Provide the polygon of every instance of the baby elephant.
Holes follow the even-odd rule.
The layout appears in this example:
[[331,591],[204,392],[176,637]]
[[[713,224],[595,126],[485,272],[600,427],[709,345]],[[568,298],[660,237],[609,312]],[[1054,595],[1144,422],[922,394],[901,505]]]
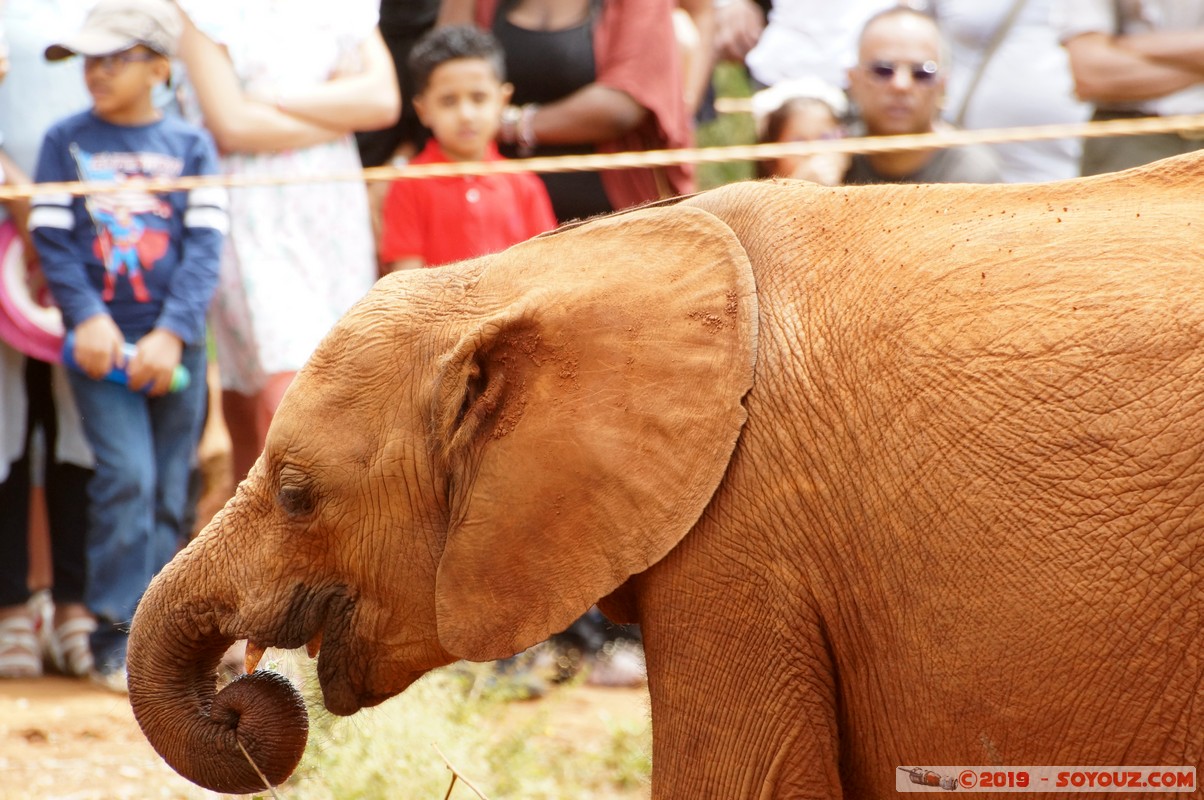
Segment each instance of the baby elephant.
[[639,622],[644,635],[653,716],[654,798],[887,798],[914,765],[1200,765],[1204,751],[1201,551],[1204,511],[1204,156],[1188,156],[1109,176],[1041,185],[824,187],[802,182],[748,182],[559,229],[494,256],[385,278],[333,329],[285,396],[262,456],[227,508],[152,583],[135,617],[128,658],[130,701],[149,740],[180,773],[216,791],[239,794],[263,788],[243,749],[274,784],[296,767],[306,736],[305,712],[288,684],[260,671],[215,694],[214,668],[231,641],[315,651],[325,706],[340,715],[382,702],[441,664],[509,656],[562,629],[596,602],[615,620]]

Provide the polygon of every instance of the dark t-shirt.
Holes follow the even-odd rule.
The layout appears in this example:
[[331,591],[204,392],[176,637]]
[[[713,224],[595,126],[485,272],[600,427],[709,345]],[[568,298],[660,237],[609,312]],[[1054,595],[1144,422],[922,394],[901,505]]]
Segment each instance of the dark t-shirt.
[[435,24],[440,5],[440,0],[381,0],[379,16],[379,26],[382,33],[386,38],[391,34],[405,35],[409,33],[426,31]]
[[1002,181],[998,163],[993,153],[981,145],[967,145],[959,147],[938,150],[927,164],[915,173],[898,177],[886,177],[876,173],[865,154],[855,154],[844,179],[844,184],[913,183],[998,183]]
[[[591,13],[586,22],[571,28],[549,31],[523,29],[508,21],[506,14],[513,3],[501,2],[491,29],[503,47],[506,57],[507,78],[515,86],[512,101],[515,105],[552,103],[595,81],[596,75],[593,29],[599,5],[591,2]],[[564,222],[610,212],[613,208],[605,192],[599,172],[540,173],[549,195],[558,221]],[[550,146],[538,144],[531,156],[563,156],[595,153],[597,149],[591,144]],[[502,146],[501,151],[506,158],[521,157],[514,146]]]

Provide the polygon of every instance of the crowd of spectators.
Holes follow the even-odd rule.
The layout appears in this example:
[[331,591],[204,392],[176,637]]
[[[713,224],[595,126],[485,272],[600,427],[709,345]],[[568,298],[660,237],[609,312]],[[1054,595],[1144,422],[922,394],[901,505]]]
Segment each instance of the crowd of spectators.
[[[760,114],[769,114],[789,96],[818,97],[815,80],[844,91],[852,101],[842,134],[914,134],[953,129],[1009,128],[1137,117],[1201,113],[1204,109],[1204,4],[1193,0],[1137,0],[1121,3],[1110,0],[867,0],[831,5],[811,0],[777,0],[766,7],[751,0],[719,0],[718,19],[732,21],[724,57],[744,61],[756,87],[775,90],[774,102],[754,104]],[[1199,149],[1201,138],[1194,133],[1026,140],[990,144],[959,159],[973,165],[934,174],[904,169],[865,170],[867,159],[857,156],[842,183],[875,180],[985,182],[992,167],[999,182],[1039,182],[1112,171]],[[936,22],[937,42],[926,27],[891,10],[900,7],[923,13]],[[810,81],[791,93],[780,90],[802,78]],[[885,26],[876,16],[888,11],[896,19]],[[897,159],[897,163],[925,162],[917,155]],[[928,40],[927,56],[919,60],[923,38]]]
[[[749,78],[759,141],[782,142],[927,133],[1204,112],[1204,0],[848,0],[343,0],[100,0],[0,0],[0,176],[7,185],[80,176],[127,181],[123,201],[41,196],[7,202],[5,248],[20,249],[34,298],[44,269],[85,374],[67,374],[55,355],[9,334],[0,345],[0,677],[33,677],[45,668],[120,684],[122,634],[146,580],[189,535],[189,481],[172,478],[171,505],[155,512],[141,537],[122,536],[132,523],[116,513],[121,476],[131,470],[113,410],[134,396],[123,418],[189,417],[171,437],[194,451],[204,410],[205,342],[215,351],[236,479],[252,470],[281,396],[326,330],[382,273],[486,254],[564,222],[692,192],[697,180],[691,165],[369,184],[329,178],[370,166],[688,148],[698,124],[715,113],[710,76],[718,62],[737,63]],[[1198,149],[1204,139],[1188,132],[1080,140],[1073,138],[863,154],[828,154],[763,161],[757,174],[833,185],[890,182],[1038,182],[1115,170]],[[183,223],[161,234],[169,251],[177,237],[198,237],[193,254],[212,249],[213,288],[194,276],[190,298],[206,297],[208,332],[190,326],[172,291],[141,276],[164,256],[131,240],[145,235],[147,215]],[[254,179],[215,196],[195,190],[156,197],[133,184],[164,174],[128,156],[167,146],[147,133],[167,124],[177,144],[193,130],[214,157],[190,153],[187,170]],[[592,609],[567,635],[587,650],[639,631],[609,628]],[[184,361],[201,388],[183,397],[167,390],[168,372]],[[113,107],[113,86],[138,83],[134,105]],[[124,365],[132,390],[92,380]],[[144,17],[171,41],[142,33],[129,20]],[[321,183],[292,180],[304,175],[327,176]],[[107,600],[119,581],[121,602]]]

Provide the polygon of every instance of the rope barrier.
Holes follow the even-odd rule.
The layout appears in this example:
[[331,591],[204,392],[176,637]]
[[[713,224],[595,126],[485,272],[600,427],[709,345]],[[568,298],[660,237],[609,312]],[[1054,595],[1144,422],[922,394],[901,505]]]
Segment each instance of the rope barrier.
[[752,97],[717,97],[713,103],[715,111],[719,114],[752,114],[754,110],[753,107]]
[[306,175],[233,175],[198,176],[139,181],[136,185],[108,182],[63,182],[0,187],[0,201],[27,198],[40,194],[64,193],[78,195],[121,192],[135,189],[152,192],[164,192],[214,186],[231,187],[276,186],[306,183],[367,182],[440,177],[528,172],[549,173],[659,167],[672,165],[752,161],[827,153],[875,153],[1067,138],[1091,138],[1176,133],[1188,139],[1204,139],[1204,114],[973,130],[951,130],[922,134],[850,138],[799,142],[755,144],[504,160],[493,162],[461,162],[364,168],[360,171]]

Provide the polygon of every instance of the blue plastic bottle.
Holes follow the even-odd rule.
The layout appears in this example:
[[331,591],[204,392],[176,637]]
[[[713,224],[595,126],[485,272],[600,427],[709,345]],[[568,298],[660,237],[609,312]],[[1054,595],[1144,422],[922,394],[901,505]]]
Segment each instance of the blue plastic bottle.
[[[65,337],[62,349],[62,361],[64,365],[78,372],[83,373],[83,371],[75,360],[74,355],[74,332],[72,331]],[[177,392],[187,387],[191,379],[189,371],[182,363],[175,368],[169,388],[169,392]],[[103,379],[112,382],[128,386],[128,375],[123,367],[115,366]],[[123,350],[127,365],[136,352],[136,346],[128,342],[123,345]],[[150,388],[149,384],[141,390],[144,392]]]

